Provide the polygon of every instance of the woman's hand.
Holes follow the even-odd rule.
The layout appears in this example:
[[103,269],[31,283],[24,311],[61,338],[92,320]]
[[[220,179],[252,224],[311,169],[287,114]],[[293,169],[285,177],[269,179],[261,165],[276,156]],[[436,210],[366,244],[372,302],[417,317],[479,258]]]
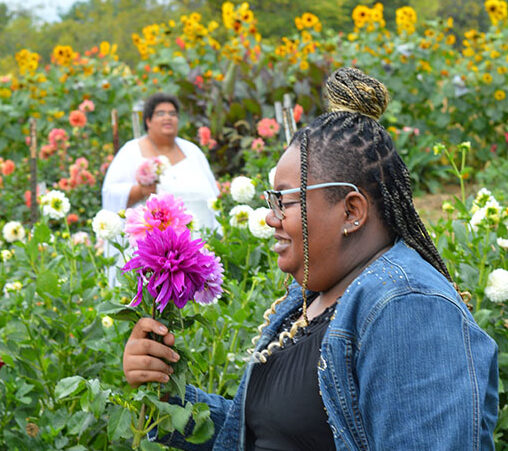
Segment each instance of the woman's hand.
[[[169,375],[173,373],[173,369],[165,362],[177,362],[180,356],[168,346],[174,345],[175,339],[174,335],[168,332],[166,327],[152,318],[142,318],[136,323],[128,340],[125,346],[123,358],[123,370],[128,383],[135,388],[144,383],[149,382],[159,382],[164,383],[169,381]],[[160,335],[163,343],[158,343],[147,336],[151,332]]]
[[129,193],[128,201],[127,203],[127,207],[131,206],[138,202],[147,198],[152,194],[157,194],[157,184],[147,185],[142,185],[136,184],[138,185],[133,185]]

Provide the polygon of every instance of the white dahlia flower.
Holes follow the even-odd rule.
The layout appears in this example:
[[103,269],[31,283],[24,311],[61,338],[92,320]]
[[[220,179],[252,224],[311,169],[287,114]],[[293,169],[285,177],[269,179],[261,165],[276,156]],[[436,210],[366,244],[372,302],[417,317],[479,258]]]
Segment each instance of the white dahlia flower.
[[3,237],[7,242],[11,243],[15,241],[23,241],[25,237],[25,230],[20,222],[16,221],[10,221],[5,224],[2,230]]
[[111,211],[102,209],[95,216],[92,221],[92,227],[94,231],[98,238],[107,239],[111,240],[115,238],[122,232],[123,228],[123,223],[119,215]]
[[231,185],[231,194],[233,198],[237,202],[244,203],[250,201],[254,197],[255,193],[255,187],[253,181],[249,178],[244,176],[240,176],[233,179]]
[[268,238],[273,235],[274,231],[272,227],[268,226],[266,222],[266,217],[270,209],[262,207],[253,211],[249,216],[248,226],[250,231],[255,237],[260,238]]
[[60,219],[64,218],[70,209],[70,202],[62,191],[56,190],[52,190],[45,195],[41,197],[42,214],[52,219]]
[[250,206],[246,205],[238,205],[231,209],[230,214],[230,224],[234,227],[247,228],[249,220],[250,215],[254,210]]
[[487,285],[485,289],[485,295],[493,302],[502,302],[508,300],[508,271],[503,269],[496,269],[488,275]]
[[497,241],[498,246],[503,249],[508,249],[508,239],[500,238],[498,238]]

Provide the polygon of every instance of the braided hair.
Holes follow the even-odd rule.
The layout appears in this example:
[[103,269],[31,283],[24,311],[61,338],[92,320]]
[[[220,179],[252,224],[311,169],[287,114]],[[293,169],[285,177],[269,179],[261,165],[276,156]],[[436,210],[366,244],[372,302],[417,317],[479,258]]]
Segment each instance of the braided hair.
[[[379,212],[392,240],[402,239],[451,282],[451,277],[446,266],[429,235],[414,206],[409,171],[394,147],[391,137],[378,120],[384,112],[389,102],[388,92],[382,83],[354,68],[340,68],[326,80],[323,96],[328,111],[316,119],[307,127],[299,130],[294,136],[291,144],[299,143],[300,148],[301,168],[301,185],[300,196],[304,259],[304,278],[302,283],[303,303],[303,319],[294,323],[289,333],[283,332],[261,352],[257,352],[258,361],[264,362],[275,347],[282,347],[287,337],[293,338],[299,328],[308,325],[305,293],[307,286],[309,270],[309,254],[306,191],[308,173],[322,183],[343,180],[358,186],[362,192],[367,193]],[[336,203],[348,193],[347,188],[335,187],[326,190],[325,196],[330,203]],[[275,303],[267,312],[275,313]],[[261,333],[266,323],[258,328]]]

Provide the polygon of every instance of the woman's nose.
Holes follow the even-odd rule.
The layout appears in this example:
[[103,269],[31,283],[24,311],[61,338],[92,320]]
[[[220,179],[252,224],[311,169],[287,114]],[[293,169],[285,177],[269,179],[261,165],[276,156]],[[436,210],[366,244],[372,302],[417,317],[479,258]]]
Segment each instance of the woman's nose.
[[274,228],[279,227],[281,223],[281,220],[276,217],[274,211],[271,209],[269,209],[265,219],[267,225]]

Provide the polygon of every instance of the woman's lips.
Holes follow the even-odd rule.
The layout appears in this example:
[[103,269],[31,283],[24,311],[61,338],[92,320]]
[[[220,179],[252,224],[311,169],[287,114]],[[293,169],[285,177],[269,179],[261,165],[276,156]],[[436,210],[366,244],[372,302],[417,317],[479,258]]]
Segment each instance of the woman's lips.
[[279,253],[283,252],[285,250],[290,246],[291,242],[291,240],[280,237],[274,236],[277,240],[273,248],[274,252]]

